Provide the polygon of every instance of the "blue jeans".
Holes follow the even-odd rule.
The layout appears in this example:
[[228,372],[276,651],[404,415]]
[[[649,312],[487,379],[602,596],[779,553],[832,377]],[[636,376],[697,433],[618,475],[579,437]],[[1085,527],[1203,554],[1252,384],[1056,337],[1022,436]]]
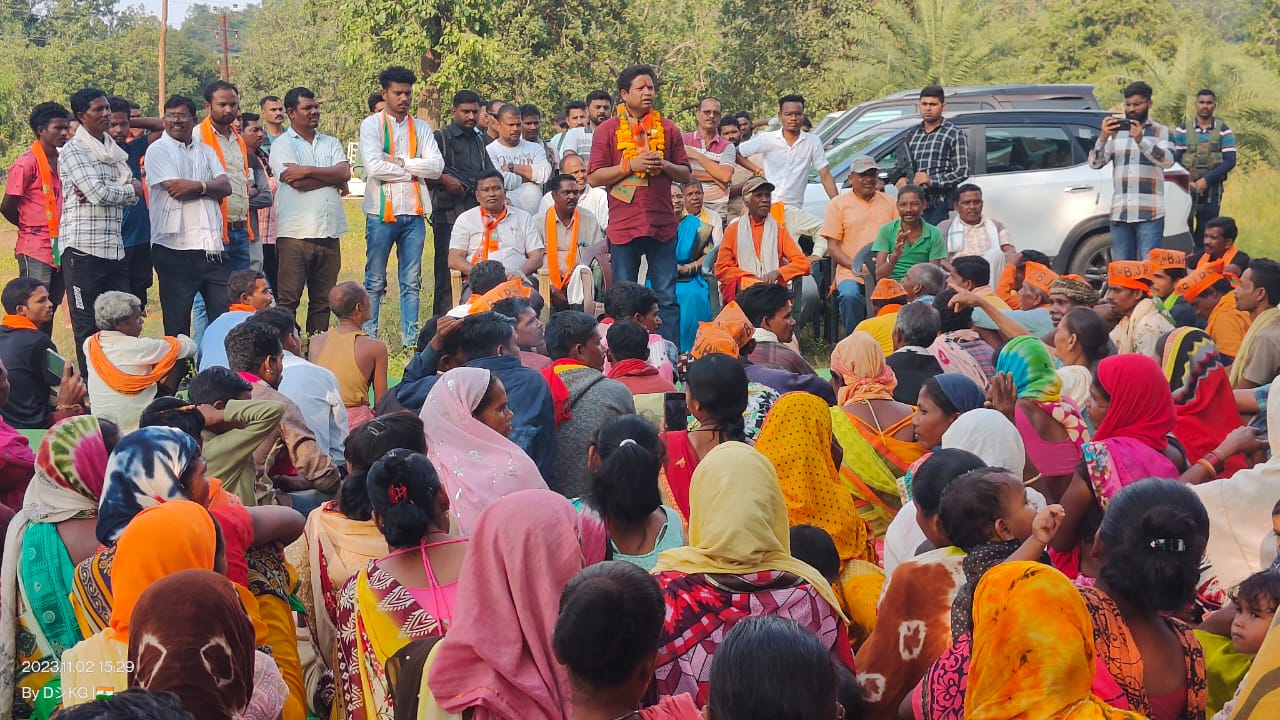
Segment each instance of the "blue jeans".
[[837,287],[837,295],[840,317],[844,336],[849,335],[860,322],[865,319],[866,309],[865,299],[862,285],[854,280],[842,280]]
[[641,259],[646,257],[648,264],[647,276],[649,283],[659,298],[659,316],[662,322],[658,332],[663,338],[680,347],[680,309],[676,301],[675,289],[677,274],[677,267],[674,241],[663,242],[651,236],[640,236],[625,244],[610,243],[613,282],[637,282]]
[[1159,247],[1163,241],[1165,219],[1162,217],[1154,220],[1135,222],[1112,222],[1110,226],[1112,249],[1112,260],[1145,260],[1149,255],[1150,250]]
[[[238,230],[229,230],[228,235],[230,242],[224,245],[223,262],[228,272],[248,269],[250,264],[248,228],[243,228]],[[203,293],[197,292],[193,302],[192,338],[198,346],[201,341],[205,330],[210,322],[208,317],[207,310]],[[228,298],[229,302],[237,302],[239,298]]]
[[410,348],[417,342],[422,263],[426,234],[424,218],[420,216],[399,215],[393,223],[383,223],[380,217],[366,214],[367,259],[363,284],[371,299],[371,317],[362,328],[370,336],[377,337],[381,304],[386,293],[388,261],[392,246],[396,246],[401,309],[401,344]]

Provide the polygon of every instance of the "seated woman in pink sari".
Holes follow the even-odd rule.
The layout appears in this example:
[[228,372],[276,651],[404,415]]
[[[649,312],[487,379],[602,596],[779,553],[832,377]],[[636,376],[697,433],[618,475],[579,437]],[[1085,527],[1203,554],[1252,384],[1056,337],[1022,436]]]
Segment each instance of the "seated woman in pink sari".
[[366,480],[374,521],[386,539],[390,554],[372,563],[348,580],[343,588],[338,607],[337,665],[334,676],[338,691],[335,701],[344,711],[339,716],[353,720],[379,717],[392,702],[386,661],[403,646],[418,639],[445,635],[452,621],[457,597],[457,579],[467,548],[467,539],[449,536],[449,501],[430,462],[420,453],[399,449],[388,452],[371,467]]
[[424,402],[420,415],[423,422],[429,457],[451,501],[450,508],[463,534],[470,534],[481,511],[495,500],[519,490],[548,488],[538,468],[523,450],[508,438],[512,427],[512,415],[504,386],[497,375],[486,369],[463,367],[449,370],[434,385]]
[[1066,514],[1050,546],[1057,553],[1069,554],[1066,558],[1055,556],[1055,565],[1072,579],[1078,574],[1078,556],[1070,556],[1080,545],[1079,528],[1087,513],[1098,510],[1104,511],[1111,500],[1122,488],[1139,480],[1152,477],[1176,478],[1180,475],[1175,462],[1182,463],[1181,451],[1169,442],[1169,435],[1174,431],[1176,416],[1169,385],[1157,363],[1145,355],[1127,354],[1105,358],[1098,364],[1087,410],[1096,429],[1092,440],[1082,446],[1083,459],[1061,499]]

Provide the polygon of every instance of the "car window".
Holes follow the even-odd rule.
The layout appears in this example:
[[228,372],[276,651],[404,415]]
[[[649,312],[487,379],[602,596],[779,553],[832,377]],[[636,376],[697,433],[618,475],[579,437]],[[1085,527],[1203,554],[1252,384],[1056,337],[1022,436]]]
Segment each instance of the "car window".
[[1056,126],[1015,126],[1011,127],[989,126],[985,128],[986,150],[986,174],[994,174],[1052,169],[1066,167],[1075,164],[1072,138],[1064,128]]
[[1089,151],[1094,147],[1100,135],[1100,127],[1096,126],[1073,125],[1070,129],[1079,146],[1086,156]]
[[1072,110],[1084,110],[1091,109],[1096,106],[1088,99],[1083,97],[1055,97],[1051,98],[1024,98],[1010,99],[1005,102],[1011,109],[1049,109]]
[[[872,129],[872,130],[835,147],[827,152],[830,173],[841,182],[847,174],[852,160],[855,156],[869,152],[874,155],[876,148],[888,138],[898,134],[900,129]],[[818,182],[818,176],[816,172],[811,172],[809,182]]]
[[915,103],[892,106],[883,106],[870,109],[838,133],[836,141],[841,142],[853,137],[863,131],[876,125],[910,115],[915,114]]

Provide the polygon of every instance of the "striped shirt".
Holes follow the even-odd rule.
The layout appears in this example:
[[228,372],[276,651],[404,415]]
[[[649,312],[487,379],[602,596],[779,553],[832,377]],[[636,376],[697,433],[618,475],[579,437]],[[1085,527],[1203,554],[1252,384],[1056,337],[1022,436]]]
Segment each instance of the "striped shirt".
[[1144,125],[1142,142],[1135,142],[1127,132],[1117,134],[1104,142],[1101,135],[1089,154],[1089,167],[1100,169],[1113,162],[1113,191],[1111,221],[1116,222],[1144,222],[1164,217],[1165,211],[1163,170],[1170,168],[1174,163],[1173,145],[1168,127],[1150,120]]

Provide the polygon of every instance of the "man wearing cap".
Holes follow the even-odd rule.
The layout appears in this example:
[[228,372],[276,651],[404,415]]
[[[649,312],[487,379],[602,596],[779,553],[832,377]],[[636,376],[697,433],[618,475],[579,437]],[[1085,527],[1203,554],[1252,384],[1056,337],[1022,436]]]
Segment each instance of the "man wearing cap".
[[870,333],[881,347],[886,357],[894,352],[893,334],[898,312],[908,301],[907,292],[899,282],[890,278],[882,278],[878,282],[871,296],[872,306],[875,316],[862,321],[856,326],[856,330]]
[[1197,315],[1194,309],[1176,290],[1176,284],[1187,276],[1186,254],[1180,251],[1162,248],[1154,248],[1149,252],[1148,263],[1151,272],[1153,296],[1157,303],[1158,308],[1175,327],[1193,327],[1204,329],[1205,321]]
[[1107,299],[1118,320],[1110,335],[1118,354],[1137,353],[1146,355],[1160,362],[1160,356],[1156,351],[1157,343],[1162,336],[1173,330],[1172,324],[1159,312],[1154,300],[1150,297],[1152,282],[1148,265],[1145,261],[1114,261],[1108,267],[1108,280]]
[[[1003,311],[1003,318],[1012,321],[1034,336],[1041,337],[1053,332],[1054,326],[1049,307],[1051,286],[1058,276],[1043,263],[1024,258],[1020,263],[1021,284],[1016,293],[1019,309]],[[973,324],[982,339],[997,348],[1010,337],[985,307],[977,306],[973,315]]]
[[1235,359],[1250,325],[1250,314],[1237,309],[1233,282],[1218,271],[1219,267],[1215,264],[1194,270],[1176,284],[1176,289],[1206,322],[1205,330],[1214,341],[1225,360]]
[[1098,303],[1099,293],[1083,278],[1076,275],[1064,275],[1058,277],[1050,284],[1049,293],[1049,306],[1050,318],[1055,328],[1065,315],[1078,307],[1091,308]]
[[695,360],[709,353],[721,353],[739,359],[751,384],[748,389],[748,407],[756,409],[762,418],[767,412],[773,401],[764,396],[773,394],[758,389],[761,385],[779,394],[799,391],[814,394],[833,406],[837,402],[832,385],[817,374],[798,374],[783,369],[754,364],[749,357],[756,349],[755,328],[735,301],[725,306],[711,323],[701,322],[689,357]]
[[[786,284],[795,278],[808,274],[811,266],[808,258],[788,232],[784,223],[779,223],[770,212],[773,184],[761,177],[756,177],[747,181],[742,190],[748,212],[728,224],[715,264],[715,275],[720,284],[722,298],[725,303],[731,302],[739,290],[758,282]],[[750,236],[746,238],[741,237],[741,230],[749,230]]]
[[850,190],[833,198],[827,207],[820,233],[828,242],[827,250],[834,268],[833,286],[836,290],[843,331],[846,336],[865,316],[866,310],[861,275],[862,267],[854,268],[853,264],[859,251],[872,244],[880,227],[899,218],[895,201],[879,190],[878,166],[870,156],[860,155],[853,159],[848,178]]
[[1280,307],[1280,264],[1268,259],[1258,259],[1251,262],[1245,271],[1235,291],[1237,308],[1250,314],[1251,323],[1230,370],[1231,385],[1238,389],[1249,389],[1268,384],[1280,373]]

